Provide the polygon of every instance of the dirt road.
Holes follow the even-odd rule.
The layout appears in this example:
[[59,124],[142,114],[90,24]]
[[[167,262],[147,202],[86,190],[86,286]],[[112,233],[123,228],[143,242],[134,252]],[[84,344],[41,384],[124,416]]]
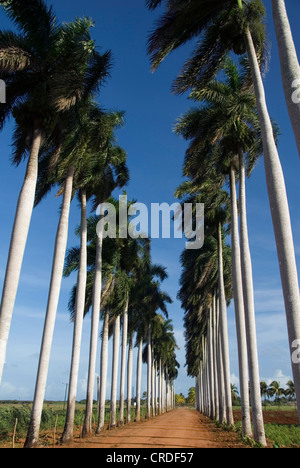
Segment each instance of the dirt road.
[[148,421],[143,421],[139,423],[132,423],[121,428],[117,428],[113,430],[104,432],[99,436],[84,440],[78,439],[72,444],[72,448],[181,448],[242,448],[243,444],[239,440],[236,434],[224,431],[218,428],[211,421],[194,410],[186,408],[181,408],[154,418]]

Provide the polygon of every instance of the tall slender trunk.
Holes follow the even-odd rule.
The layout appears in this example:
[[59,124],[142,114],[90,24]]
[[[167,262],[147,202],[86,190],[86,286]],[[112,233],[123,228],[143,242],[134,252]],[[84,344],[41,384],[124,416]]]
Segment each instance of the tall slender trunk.
[[53,335],[57,310],[61,287],[67,242],[68,234],[69,216],[72,193],[73,185],[74,167],[70,167],[65,182],[63,201],[57,233],[56,237],[48,302],[45,320],[44,329],[39,362],[35,391],[30,423],[28,429],[27,437],[25,443],[25,448],[30,448],[36,445],[38,442],[40,426],[42,412],[47,379]]
[[148,347],[147,368],[147,418],[150,419],[151,415],[151,382],[152,366],[152,362],[151,341],[151,325],[149,325],[148,328],[148,342],[147,347]]
[[64,430],[61,440],[63,443],[67,443],[73,439],[73,432],[75,411],[79,369],[82,332],[84,313],[86,291],[87,269],[87,211],[86,192],[82,189],[80,192],[81,205],[80,254],[77,283],[75,307],[75,317],[73,335],[73,341],[71,365],[69,383],[69,388],[66,419]]
[[217,320],[216,299],[216,292],[214,292],[213,297],[212,317],[213,323],[213,369],[214,373],[215,391],[214,397],[215,399],[214,406],[215,408],[214,419],[217,420],[219,415],[219,394],[217,364],[217,357],[218,351],[217,347],[218,339]]
[[169,381],[168,368],[166,365],[165,374],[165,378],[166,394],[166,412],[170,411],[169,410]]
[[300,302],[299,287],[294,245],[289,209],[284,178],[282,169],[274,139],[273,130],[266,102],[265,93],[254,45],[250,31],[245,34],[247,49],[253,80],[260,123],[263,143],[266,180],[278,257],[283,292],[288,332],[291,361],[294,382],[297,399],[298,416],[300,421],[300,360],[292,358],[299,343],[300,337]]
[[221,360],[222,358],[221,367],[223,368],[225,397],[226,419],[228,425],[232,425],[234,422],[232,408],[232,404],[230,380],[230,364],[229,351],[228,334],[227,311],[224,282],[223,253],[222,226],[219,223],[218,230],[218,259],[219,281],[219,326],[220,332],[221,354]]
[[155,401],[155,360],[153,356],[152,357],[152,371],[151,388],[152,386],[151,395],[151,400],[152,414],[154,418],[156,416]]
[[241,271],[241,264],[239,238],[238,225],[237,201],[236,194],[235,169],[232,161],[230,169],[230,187],[231,209],[231,222],[232,266],[233,288],[237,335],[239,362],[239,372],[240,388],[242,411],[242,423],[244,435],[251,437],[252,435],[249,400],[248,379],[247,345],[246,339],[245,318],[244,310],[243,289]]
[[[297,89],[300,85],[300,67],[288,17],[284,0],[272,0],[273,16],[278,46],[283,87],[287,106],[299,154],[300,157],[300,104],[299,93]],[[293,93],[297,93],[296,99],[293,99]]]
[[212,318],[212,307],[211,305],[209,309],[208,328],[208,333],[207,337],[208,343],[208,369],[209,373],[210,391],[210,413],[209,415],[211,419],[214,419],[215,413],[215,402],[214,398],[215,392],[214,371],[213,354],[213,341]]
[[159,415],[162,414],[162,360],[160,356],[159,365],[159,404],[158,413]]
[[107,379],[108,357],[108,352],[109,330],[109,312],[105,310],[103,325],[102,343],[101,352],[100,377],[100,395],[98,413],[98,418],[97,435],[103,430],[105,422],[105,414],[106,392]]
[[128,355],[127,376],[127,423],[131,421],[131,411],[132,391],[132,381],[133,361],[133,340],[132,333],[129,338]]
[[158,375],[157,362],[155,359],[154,366],[154,384],[155,396],[154,401],[155,411],[155,415],[159,414],[158,413],[158,384]]
[[137,398],[136,405],[136,421],[140,421],[141,417],[140,413],[141,403],[141,387],[142,367],[142,356],[143,338],[141,338],[139,342],[137,364],[137,374],[136,395],[136,400]]
[[222,425],[226,420],[226,413],[225,394],[224,371],[222,357],[222,349],[220,331],[220,323],[219,304],[219,300],[217,300],[216,307],[216,312],[217,334],[217,350],[220,350],[217,353],[217,361],[216,368],[217,372],[218,392],[219,403],[218,404],[218,414],[217,416],[218,420]]
[[243,151],[240,151],[239,159],[240,171],[240,179],[239,184],[240,188],[239,195],[240,219],[240,235],[241,263],[243,290],[245,313],[245,318],[247,342],[249,374],[253,429],[254,440],[264,446],[266,446],[266,442],[261,399],[260,382],[258,359],[257,346],[255,315],[254,299],[251,256],[250,251],[248,235],[246,203],[245,170],[245,163]]
[[201,360],[199,365],[198,384],[199,388],[198,392],[199,396],[198,395],[199,401],[199,412],[202,413],[203,413],[203,391],[202,370],[203,368],[202,364],[202,360]]
[[117,394],[118,372],[119,357],[120,335],[120,316],[117,316],[114,323],[113,344],[113,352],[112,371],[111,394],[111,406],[110,427],[113,428],[116,426],[116,421],[117,399]]
[[121,362],[121,367],[120,390],[120,407],[119,424],[122,425],[124,424],[124,411],[125,403],[124,405],[125,397],[125,388],[126,366],[126,355],[127,345],[128,323],[128,299],[127,301],[123,315],[122,339]]
[[195,376],[195,409],[198,411],[200,411],[199,396],[199,372],[196,378]]
[[162,412],[165,413],[166,411],[166,378],[165,365],[163,365],[162,376]]
[[36,122],[34,130],[33,139],[25,176],[22,188],[19,197],[16,210],[14,224],[12,232],[8,257],[1,302],[0,317],[0,384],[1,384],[6,355],[7,343],[9,335],[13,312],[19,281],[28,234],[34,204],[38,171],[38,159],[42,138],[42,132]]
[[203,333],[202,338],[202,343],[203,363],[203,369],[202,373],[203,379],[203,414],[207,416],[208,414],[208,402],[207,393],[208,388],[207,375],[206,369],[207,370],[206,348],[206,338]]
[[[82,431],[82,437],[86,437],[90,435],[92,430],[93,403],[94,399],[95,375],[98,338],[101,302],[102,282],[102,260],[103,238],[103,230],[99,229],[97,237],[96,257],[95,266],[95,272],[93,288],[92,313],[90,339],[89,362],[86,404],[85,418]],[[102,203],[100,210],[100,218],[102,219],[104,215],[104,203]]]

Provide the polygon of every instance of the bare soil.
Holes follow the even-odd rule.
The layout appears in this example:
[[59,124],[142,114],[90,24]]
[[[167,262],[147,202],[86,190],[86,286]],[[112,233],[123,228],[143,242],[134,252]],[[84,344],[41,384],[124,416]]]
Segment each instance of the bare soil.
[[198,413],[197,411],[186,408],[181,408],[152,419],[143,421],[138,423],[131,423],[122,427],[111,430],[105,430],[101,435],[87,439],[76,438],[72,444],[61,447],[72,448],[158,448],[162,449],[167,448],[246,448],[241,441],[238,435],[233,432],[228,432],[218,427],[209,419]]
[[[264,410],[263,412],[264,424],[290,425],[299,425],[298,412],[295,410],[274,409],[276,410]],[[233,410],[234,418],[235,422],[241,420],[241,410]]]

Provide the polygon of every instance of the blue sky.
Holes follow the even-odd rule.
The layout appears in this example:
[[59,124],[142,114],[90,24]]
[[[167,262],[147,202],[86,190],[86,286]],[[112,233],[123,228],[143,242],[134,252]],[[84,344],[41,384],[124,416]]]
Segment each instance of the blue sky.
[[[186,46],[166,59],[156,73],[152,74],[146,51],[146,40],[159,13],[148,12],[142,0],[89,0],[83,1],[52,0],[52,4],[60,21],[69,21],[77,17],[88,16],[94,19],[93,37],[102,51],[112,49],[114,64],[110,79],[99,95],[99,102],[108,109],[117,109],[126,111],[126,125],[118,134],[119,143],[127,152],[131,179],[127,188],[128,196],[146,204],[174,201],[173,193],[182,180],[182,167],[186,142],[172,134],[172,127],[176,119],[192,105],[185,96],[175,96],[170,93],[171,84],[189,54],[190,46]],[[53,192],[33,213],[7,351],[7,359],[0,391],[0,399],[32,399],[36,375],[48,293],[54,243],[60,203]],[[261,160],[247,184],[249,232],[252,253],[260,371],[261,380],[272,381],[275,377],[283,386],[291,376],[285,316],[276,251],[265,180],[263,161]],[[270,1],[266,0],[268,34],[270,45],[270,58],[269,71],[264,78],[270,115],[278,122],[281,131],[279,151],[285,176],[290,208],[298,267],[300,251],[300,213],[298,192],[300,163],[286,108],[281,82],[279,62],[271,15]],[[0,163],[0,185],[1,189],[0,208],[2,219],[0,234],[0,289],[2,287],[12,226],[17,199],[24,175],[25,165],[15,168],[10,165],[12,122],[10,122],[0,135],[1,158]],[[70,290],[77,278],[73,276],[63,280],[55,330],[45,399],[63,399],[66,384],[68,380],[72,338],[72,329],[67,308]],[[184,245],[184,240],[153,240],[153,260],[167,266],[169,277],[164,286],[175,302],[168,308],[180,349],[178,356],[181,366],[175,392],[186,393],[194,381],[186,377],[183,329],[183,312],[176,298],[180,273],[179,257]],[[78,393],[78,399],[85,398],[90,324],[90,317],[86,317],[84,326]],[[233,305],[228,311],[232,382],[238,383],[238,368],[235,325]],[[293,0],[286,1],[297,50],[300,50],[299,5]],[[79,245],[73,231],[81,219],[78,204],[74,199],[71,209],[68,247]],[[1,11],[0,28],[12,28]],[[98,373],[100,351],[99,347],[97,366]]]

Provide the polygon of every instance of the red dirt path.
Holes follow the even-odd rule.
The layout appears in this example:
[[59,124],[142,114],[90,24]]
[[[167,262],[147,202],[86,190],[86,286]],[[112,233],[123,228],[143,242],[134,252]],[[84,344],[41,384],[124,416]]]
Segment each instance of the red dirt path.
[[216,427],[214,423],[207,418],[195,411],[187,408],[180,408],[147,421],[143,421],[139,423],[132,423],[120,428],[104,432],[99,436],[93,437],[89,439],[77,439],[70,445],[61,447],[70,448],[174,448],[241,448],[245,447],[240,441],[235,433],[230,432],[226,432]]

